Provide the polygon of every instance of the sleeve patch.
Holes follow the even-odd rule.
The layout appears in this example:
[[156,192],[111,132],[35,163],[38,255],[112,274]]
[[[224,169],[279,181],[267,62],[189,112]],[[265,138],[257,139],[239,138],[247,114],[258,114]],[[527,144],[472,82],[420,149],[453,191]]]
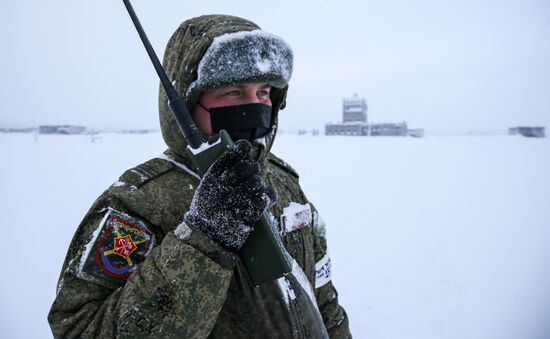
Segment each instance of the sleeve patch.
[[136,268],[138,264],[145,260],[155,245],[156,241],[154,235],[142,221],[126,214],[109,208],[89,242],[81,261],[79,276],[85,279],[100,282],[108,286],[121,286]]
[[331,261],[328,252],[324,257],[315,264],[315,288],[319,288],[331,281],[332,276],[331,265]]
[[302,204],[291,202],[288,207],[285,207],[281,216],[281,221],[282,229],[285,234],[296,230],[304,227],[310,224],[313,218],[312,216],[311,208],[309,204],[310,203]]

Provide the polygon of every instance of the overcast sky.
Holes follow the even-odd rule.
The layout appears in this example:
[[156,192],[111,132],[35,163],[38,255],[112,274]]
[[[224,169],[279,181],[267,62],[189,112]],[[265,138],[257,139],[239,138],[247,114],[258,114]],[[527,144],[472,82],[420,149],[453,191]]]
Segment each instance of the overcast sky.
[[[546,0],[468,0],[452,1],[430,0],[337,0],[283,0],[274,2],[205,0],[197,1],[165,0],[133,0],[134,7],[160,58],[172,33],[184,19],[203,14],[220,13],[242,16],[256,22],[264,29],[281,36],[294,48],[295,70],[291,81],[287,108],[280,114],[283,128],[322,128],[325,123],[341,121],[342,98],[357,93],[368,100],[370,121],[407,121],[410,127],[424,128],[429,132],[502,130],[515,125],[538,125],[550,127],[550,2]],[[0,124],[66,123],[102,127],[158,128],[157,103],[158,80],[121,0],[86,1],[82,0],[20,0],[0,2],[0,69],[1,73]]]

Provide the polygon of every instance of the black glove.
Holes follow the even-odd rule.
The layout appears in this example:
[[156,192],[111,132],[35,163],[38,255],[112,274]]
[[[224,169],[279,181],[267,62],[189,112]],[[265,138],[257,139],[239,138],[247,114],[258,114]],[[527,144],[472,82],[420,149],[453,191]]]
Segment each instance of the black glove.
[[247,140],[238,140],[235,144],[227,149],[211,166],[202,179],[195,193],[189,210],[184,218],[190,227],[199,229],[215,241],[228,248],[236,251],[240,249],[252,231],[252,224],[259,219],[264,211],[275,203],[276,197],[274,190],[266,185],[265,181],[260,175],[260,167],[258,162],[251,160],[250,153],[252,146]]

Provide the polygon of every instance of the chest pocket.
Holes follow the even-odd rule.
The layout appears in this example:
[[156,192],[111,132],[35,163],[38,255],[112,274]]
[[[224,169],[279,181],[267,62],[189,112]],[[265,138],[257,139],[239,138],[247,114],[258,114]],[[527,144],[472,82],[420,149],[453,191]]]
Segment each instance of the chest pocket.
[[314,280],[314,242],[312,222],[313,220],[310,203],[302,204],[290,202],[288,206],[282,209],[280,217],[280,229],[285,246],[290,254],[298,263],[302,268],[307,277],[310,282]]
[[313,220],[311,208],[309,203],[304,204],[300,204],[295,202],[290,202],[289,206],[284,208],[281,215],[281,229],[284,234],[290,233],[294,231],[311,225],[312,220]]

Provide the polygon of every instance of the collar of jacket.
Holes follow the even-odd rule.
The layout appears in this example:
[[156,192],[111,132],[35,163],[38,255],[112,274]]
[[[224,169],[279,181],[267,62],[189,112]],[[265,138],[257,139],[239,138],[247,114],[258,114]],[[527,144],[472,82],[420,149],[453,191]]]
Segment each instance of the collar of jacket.
[[[179,168],[183,169],[190,174],[198,177],[198,170],[191,158],[191,156],[188,151],[181,155],[175,152],[170,148],[162,153],[166,156],[160,157],[166,160],[175,163]],[[267,170],[268,162],[269,151],[259,143],[253,143],[253,149],[252,151],[253,159],[259,162],[261,169],[261,175],[265,178],[267,174]],[[274,133],[270,133],[271,140],[275,137]]]

